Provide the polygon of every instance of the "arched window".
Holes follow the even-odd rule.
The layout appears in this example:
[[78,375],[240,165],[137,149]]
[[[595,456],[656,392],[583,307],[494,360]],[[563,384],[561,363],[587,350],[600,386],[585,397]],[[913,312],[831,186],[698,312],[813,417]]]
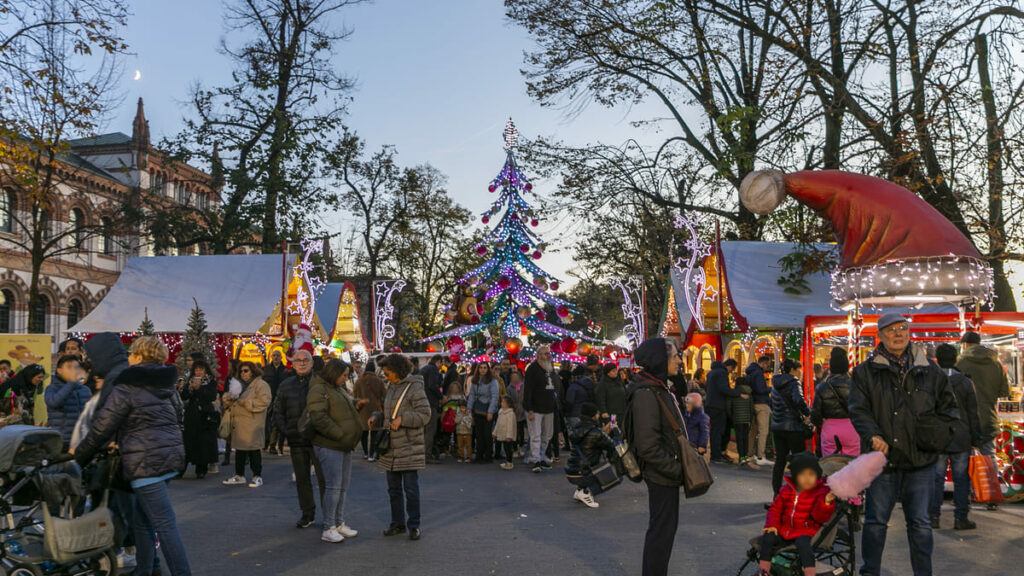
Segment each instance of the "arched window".
[[39,226],[42,231],[42,238],[45,240],[49,240],[53,237],[52,220],[51,213],[47,210],[42,210],[39,215]]
[[69,330],[78,323],[81,318],[83,308],[81,302],[77,299],[73,299],[68,303],[67,318],[67,327]]
[[13,332],[13,318],[14,296],[12,292],[8,290],[0,290],[0,333],[8,333]]
[[0,232],[7,232],[9,233],[14,231],[14,212],[16,205],[16,198],[13,191],[6,189],[0,189]]
[[113,255],[115,249],[113,235],[111,229],[111,221],[107,218],[103,218],[101,221],[102,231],[99,240],[99,252],[106,255]]
[[69,245],[73,248],[80,249],[84,248],[84,241],[85,235],[83,229],[85,222],[84,213],[78,208],[73,208],[69,214],[69,234],[68,239]]
[[47,321],[50,307],[50,299],[46,296],[40,293],[36,306],[31,311],[30,332],[39,333],[48,333]]

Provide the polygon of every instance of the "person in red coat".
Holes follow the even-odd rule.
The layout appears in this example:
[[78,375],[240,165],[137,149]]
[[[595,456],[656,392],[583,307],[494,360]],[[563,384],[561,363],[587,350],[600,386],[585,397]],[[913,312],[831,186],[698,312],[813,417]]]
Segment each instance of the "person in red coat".
[[824,524],[830,520],[835,510],[835,495],[830,492],[816,456],[808,451],[793,455],[789,463],[790,475],[785,478],[784,485],[770,506],[760,541],[760,576],[767,576],[770,572],[771,559],[778,550],[795,543],[805,576],[815,576],[815,561],[811,540]]

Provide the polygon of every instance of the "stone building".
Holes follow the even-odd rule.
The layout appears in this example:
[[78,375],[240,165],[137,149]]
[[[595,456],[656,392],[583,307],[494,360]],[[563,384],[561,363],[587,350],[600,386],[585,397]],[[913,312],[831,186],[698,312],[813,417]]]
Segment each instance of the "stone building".
[[[172,159],[152,147],[149,127],[140,97],[130,136],[117,132],[72,141],[58,169],[61,177],[52,213],[48,215],[52,226],[67,226],[69,231],[79,228],[78,224],[101,224],[100,220],[134,191],[165,199],[169,203],[186,204],[203,210],[220,203],[220,194],[210,174]],[[0,182],[0,333],[23,333],[28,331],[30,314],[37,314],[48,333],[57,341],[98,303],[113,284],[130,257],[155,255],[152,241],[143,233],[130,233],[114,236],[103,234],[77,239],[72,235],[62,238],[62,242],[82,242],[81,247],[45,261],[41,269],[40,305],[30,312],[28,303],[32,269],[29,253],[9,240],[22,232],[8,211],[24,209],[16,191]],[[177,255],[177,249],[168,249],[167,255]]]

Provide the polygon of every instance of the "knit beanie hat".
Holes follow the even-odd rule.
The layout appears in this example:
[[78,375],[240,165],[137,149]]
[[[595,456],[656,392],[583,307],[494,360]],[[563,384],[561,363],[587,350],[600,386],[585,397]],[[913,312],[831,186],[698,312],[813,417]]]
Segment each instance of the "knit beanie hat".
[[580,408],[580,412],[581,418],[586,419],[593,419],[598,412],[598,407],[594,403],[588,402],[584,402]]
[[957,359],[957,350],[955,346],[947,343],[943,343],[937,347],[935,351],[937,364],[942,368],[946,369],[955,367]]
[[830,354],[829,369],[830,373],[835,374],[845,374],[849,372],[849,362],[846,350],[840,347],[833,347]]
[[813,453],[805,451],[791,456],[789,464],[790,476],[795,479],[801,471],[808,469],[813,470],[820,480],[823,474],[818,458]]

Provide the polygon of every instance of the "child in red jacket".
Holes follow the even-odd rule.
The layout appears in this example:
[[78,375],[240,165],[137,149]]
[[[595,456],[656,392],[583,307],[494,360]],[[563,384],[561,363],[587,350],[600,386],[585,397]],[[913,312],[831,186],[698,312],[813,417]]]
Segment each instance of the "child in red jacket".
[[795,545],[806,576],[815,576],[815,562],[811,540],[821,527],[830,520],[835,510],[835,495],[831,493],[825,482],[817,457],[808,451],[792,456],[789,464],[790,474],[770,507],[760,541],[760,576],[767,576],[770,572],[770,562],[776,551],[786,546]]

